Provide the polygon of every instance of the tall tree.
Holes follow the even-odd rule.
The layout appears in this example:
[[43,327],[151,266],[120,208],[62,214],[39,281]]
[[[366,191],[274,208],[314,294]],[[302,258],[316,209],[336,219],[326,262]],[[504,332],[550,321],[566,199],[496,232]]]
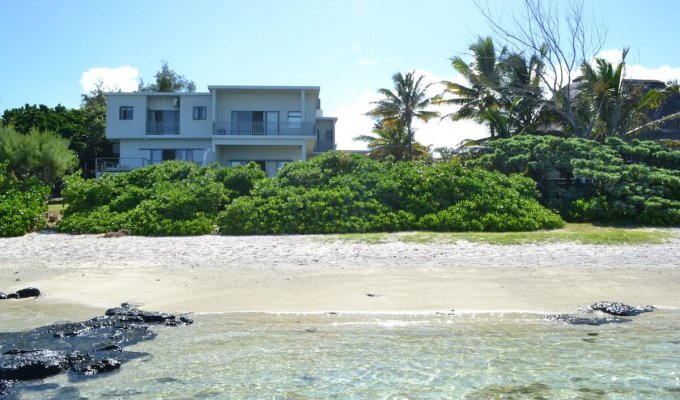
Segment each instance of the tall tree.
[[385,125],[377,124],[374,128],[371,135],[361,135],[354,138],[354,141],[366,142],[369,150],[368,156],[373,159],[384,160],[391,156],[397,161],[412,160],[430,160],[429,149],[416,141],[412,141],[410,136],[401,124],[395,124]]
[[541,55],[545,67],[539,74],[543,88],[550,94],[546,99],[546,106],[558,117],[557,122],[561,123],[571,132],[577,136],[590,137],[593,124],[579,116],[578,105],[573,101],[574,79],[580,74],[579,68],[590,60],[601,50],[605,37],[605,32],[602,24],[592,23],[586,19],[582,0],[572,0],[568,2],[552,0],[524,0],[524,13],[511,15],[511,23],[506,23],[507,19],[491,10],[487,3],[476,0],[476,4],[487,20],[495,35],[504,38],[510,51],[521,54]]
[[442,81],[445,87],[444,94],[435,100],[436,104],[460,106],[456,111],[445,116],[454,120],[470,119],[488,127],[490,137],[506,137],[526,132],[530,132],[538,126],[545,101],[543,95],[539,76],[542,71],[543,65],[539,54],[526,58],[522,54],[509,52],[505,46],[498,51],[491,37],[480,38],[468,48],[473,58],[469,64],[460,56],[452,57],[452,67],[467,81],[467,85],[449,81]]
[[162,61],[161,69],[155,74],[155,82],[147,85],[144,84],[143,80],[139,83],[138,91],[143,92],[186,92],[193,93],[196,89],[195,83],[192,81],[187,79],[170,68],[167,61]]
[[379,89],[378,93],[382,95],[383,99],[372,103],[375,107],[366,114],[378,118],[380,123],[386,128],[393,126],[400,126],[405,128],[407,135],[409,160],[413,160],[413,153],[414,132],[412,124],[415,120],[427,121],[440,116],[439,112],[426,109],[432,105],[433,98],[428,96],[427,91],[431,84],[423,84],[423,76],[416,77],[414,70],[404,75],[397,73],[393,75],[394,91],[387,89]]
[[[444,116],[456,120],[470,119],[489,128],[490,137],[494,137],[505,130],[501,125],[498,111],[502,106],[502,100],[500,91],[502,84],[502,69],[499,63],[496,49],[491,37],[480,38],[468,48],[472,55],[472,61],[469,65],[460,56],[456,56],[451,59],[452,67],[468,82],[468,86],[449,81],[443,81],[445,92],[453,96],[452,98],[446,98],[440,97],[435,99],[435,103],[445,105],[456,105],[461,107],[455,112]],[[502,57],[508,52],[504,47],[499,53]]]
[[69,141],[49,131],[41,132],[36,129],[32,129],[26,134],[19,133],[11,126],[0,127],[0,160],[9,162],[9,168],[17,178],[24,179],[34,176],[41,178],[47,185],[52,185],[66,173],[77,165],[77,158],[74,152],[69,149]]
[[89,170],[94,170],[95,157],[111,155],[111,143],[105,137],[106,108],[105,99],[101,86],[94,89],[91,93],[83,95],[83,101],[80,109],[69,109],[61,105],[52,108],[45,105],[29,105],[19,108],[5,110],[2,116],[2,126],[12,126],[20,133],[27,134],[33,129],[42,132],[50,131],[68,140],[71,148],[76,154],[80,162],[80,167],[87,175]]
[[593,124],[588,130],[592,132],[592,138],[602,141],[608,137],[613,136],[625,135],[630,129],[642,125],[647,119],[647,111],[659,106],[664,96],[662,92],[652,89],[643,92],[643,88],[632,81],[625,81],[625,60],[629,49],[624,49],[622,53],[622,60],[615,65],[602,58],[596,58],[594,64],[584,64],[581,69],[583,74],[579,81],[581,85],[576,100],[585,116],[584,120]]

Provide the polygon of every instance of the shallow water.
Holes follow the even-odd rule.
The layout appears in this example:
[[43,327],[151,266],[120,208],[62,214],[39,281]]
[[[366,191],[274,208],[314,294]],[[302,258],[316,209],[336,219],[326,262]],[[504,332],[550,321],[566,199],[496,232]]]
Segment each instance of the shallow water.
[[[99,378],[69,381],[66,375],[49,378],[31,385],[19,395],[21,399],[74,398],[100,399],[123,398],[140,399],[231,398],[304,399],[313,398],[358,399],[391,398],[540,399],[634,399],[643,398],[680,399],[680,311],[657,311],[636,317],[630,323],[601,326],[571,326],[560,322],[544,320],[540,315],[508,314],[424,315],[312,315],[230,314],[196,315],[194,325],[178,328],[156,327],[157,338],[125,349],[131,351],[149,352],[149,356],[126,363],[120,371],[103,375]],[[24,329],[29,326],[11,310],[2,309],[2,330]]]

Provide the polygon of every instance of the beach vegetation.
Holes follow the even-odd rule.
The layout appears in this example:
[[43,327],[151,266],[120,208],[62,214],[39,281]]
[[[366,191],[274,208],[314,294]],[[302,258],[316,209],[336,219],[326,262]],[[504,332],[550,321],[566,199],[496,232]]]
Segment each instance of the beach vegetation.
[[229,168],[222,168],[216,165],[200,168],[192,162],[173,161],[138,169],[125,174],[107,174],[96,180],[87,180],[76,174],[66,177],[63,191],[64,201],[69,204],[58,226],[60,231],[71,233],[99,233],[122,230],[138,235],[192,235],[212,233],[215,229],[215,218],[220,210],[233,199],[248,193],[256,181],[264,178],[264,174],[255,164]]
[[404,127],[400,124],[382,125],[379,122],[374,128],[371,135],[359,135],[352,140],[366,142],[369,152],[367,153],[368,157],[378,160],[386,160],[390,158],[396,161],[404,161],[413,158],[413,160],[427,161],[431,160],[429,148],[414,140],[410,137]]
[[272,179],[259,181],[249,195],[234,199],[217,218],[220,231],[226,234],[292,234],[368,232],[385,232],[410,230],[461,231],[521,231],[557,228],[563,225],[561,218],[538,203],[539,194],[533,181],[520,175],[508,176],[478,168],[466,168],[449,163],[428,164],[413,162],[378,162],[357,154],[328,152],[309,161],[293,163],[286,166]]
[[27,180],[34,177],[41,179],[44,183],[51,186],[71,169],[77,165],[77,158],[74,152],[69,149],[69,141],[49,131],[42,132],[36,129],[30,129],[26,135],[15,130],[13,126],[0,126],[0,159],[7,162],[5,168],[9,169],[15,177],[21,180]]
[[44,227],[45,221],[43,215],[47,209],[46,205],[50,190],[48,186],[34,176],[23,180],[18,180],[11,170],[7,161],[2,161],[0,165],[0,237],[6,237],[21,236],[28,232]]
[[383,98],[372,103],[374,107],[366,114],[377,119],[379,126],[397,130],[405,130],[408,149],[408,160],[414,160],[414,149],[413,145],[415,132],[412,123],[417,120],[427,122],[440,116],[439,112],[428,108],[433,104],[434,97],[428,96],[428,90],[433,83],[426,84],[423,80],[424,76],[417,76],[414,71],[404,74],[396,73],[391,77],[394,84],[394,90],[382,88],[377,91]]
[[5,110],[2,115],[2,126],[12,126],[19,134],[28,135],[33,129],[42,132],[51,132],[67,140],[70,148],[77,156],[78,167],[87,176],[94,176],[95,162],[96,157],[112,156],[112,143],[105,138],[106,111],[106,98],[100,81],[91,92],[82,95],[82,102],[80,108],[69,109],[61,105],[50,107],[43,105],[26,105],[22,107]]
[[628,142],[616,137],[607,138],[603,143],[591,140],[550,136],[521,135],[506,139],[499,139],[489,142],[491,152],[465,162],[468,167],[481,167],[509,175],[522,174],[535,180],[541,193],[540,200],[543,205],[558,212],[566,221],[671,226],[680,226],[680,151],[671,149],[659,143],[634,139]]
[[359,243],[376,244],[394,242],[421,244],[455,243],[461,241],[499,245],[543,244],[550,243],[575,243],[593,245],[629,245],[662,244],[669,240],[680,237],[679,233],[661,229],[654,229],[639,227],[627,227],[599,226],[583,223],[566,223],[564,228],[552,230],[542,230],[529,232],[414,232],[349,234],[341,234],[323,237],[319,239],[325,241],[346,241]]

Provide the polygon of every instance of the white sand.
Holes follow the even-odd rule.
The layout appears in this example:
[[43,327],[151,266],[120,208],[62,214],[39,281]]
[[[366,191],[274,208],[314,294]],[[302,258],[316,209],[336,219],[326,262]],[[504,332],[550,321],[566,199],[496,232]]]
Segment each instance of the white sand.
[[0,291],[10,292],[28,286],[39,287],[46,295],[36,301],[46,307],[78,304],[105,309],[125,301],[137,303],[147,309],[182,312],[230,312],[239,311],[296,312],[355,311],[362,312],[499,311],[563,312],[599,300],[616,300],[634,304],[652,304],[662,307],[680,308],[680,238],[661,245],[617,246],[599,246],[568,243],[498,246],[460,241],[454,244],[407,244],[396,241],[380,244],[367,244],[332,241],[316,236],[270,236],[248,237],[209,236],[156,238],[140,237],[104,238],[100,235],[75,236],[50,233],[34,233],[23,237],[0,239]]

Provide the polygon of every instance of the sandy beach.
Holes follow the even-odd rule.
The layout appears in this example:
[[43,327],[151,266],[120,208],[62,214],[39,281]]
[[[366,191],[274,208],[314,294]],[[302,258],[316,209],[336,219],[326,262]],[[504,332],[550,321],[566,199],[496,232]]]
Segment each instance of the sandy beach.
[[459,312],[497,311],[568,312],[598,300],[615,300],[635,304],[650,304],[664,308],[680,308],[680,241],[677,237],[661,245],[603,246],[568,243],[534,244],[502,246],[467,242],[422,244],[404,243],[393,238],[384,243],[372,244],[334,240],[321,236],[277,236],[233,237],[214,235],[194,237],[133,237],[105,238],[101,235],[70,235],[51,233],[34,233],[22,237],[0,239],[0,291],[10,292],[29,286],[37,287],[45,294],[38,299],[11,301],[28,308],[47,307],[57,309],[67,306],[106,308],[128,301],[147,309],[181,312],[209,313],[214,312],[429,312],[455,310]]

